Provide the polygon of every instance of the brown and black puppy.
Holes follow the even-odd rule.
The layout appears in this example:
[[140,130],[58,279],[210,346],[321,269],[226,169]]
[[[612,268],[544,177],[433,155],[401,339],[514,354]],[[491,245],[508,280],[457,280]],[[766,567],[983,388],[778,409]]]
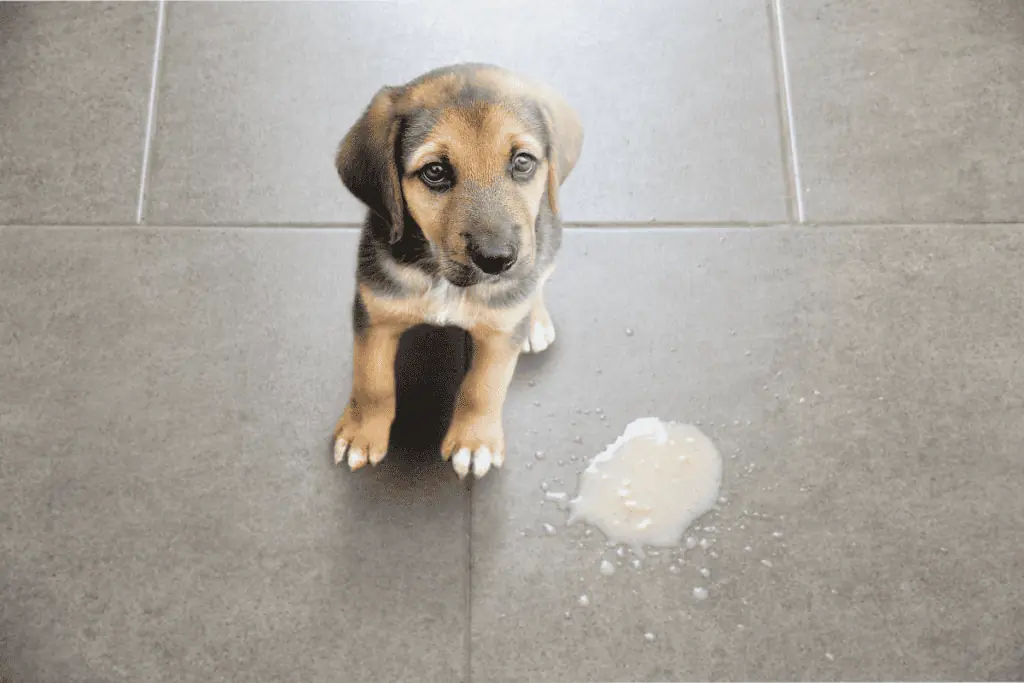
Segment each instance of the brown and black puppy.
[[451,458],[460,479],[472,469],[477,478],[505,461],[502,406],[520,352],[541,352],[553,342],[556,333],[544,304],[542,288],[554,267],[562,230],[558,212],[558,188],[574,168],[582,148],[582,128],[577,114],[554,92],[492,65],[466,64],[436,69],[405,85],[381,89],[341,143],[335,163],[343,183],[369,210],[360,241],[353,319],[355,333],[353,383],[350,399],[335,429],[335,461],[355,469],[384,459],[395,410],[394,362],[400,334],[420,323],[460,326],[470,333],[474,346],[473,361],[458,394],[451,425],[441,446],[444,459]]

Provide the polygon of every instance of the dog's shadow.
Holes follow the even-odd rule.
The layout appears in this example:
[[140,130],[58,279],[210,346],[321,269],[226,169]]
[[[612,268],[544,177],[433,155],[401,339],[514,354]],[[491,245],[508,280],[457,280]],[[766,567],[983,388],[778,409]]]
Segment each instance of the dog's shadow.
[[[401,338],[395,364],[397,400],[396,415],[390,432],[388,455],[379,465],[354,475],[355,504],[372,508],[380,504],[416,505],[460,495],[472,485],[470,478],[460,483],[450,463],[441,458],[440,445],[451,422],[456,396],[472,360],[472,342],[468,333],[458,328],[421,325],[410,329]],[[540,374],[543,359],[523,354],[516,372],[526,380]]]
[[421,325],[408,330],[401,338],[395,364],[397,398],[396,415],[390,434],[388,458],[400,461],[412,467],[427,467],[440,461],[440,444],[451,422],[457,393],[469,367],[471,340],[465,330],[449,327],[443,328]]
[[[396,416],[390,434],[388,459],[415,473],[421,470],[432,471],[441,460],[440,445],[451,422],[457,393],[472,361],[473,347],[469,334],[459,328],[449,327],[443,328],[421,325],[408,330],[401,339],[395,365],[397,392]],[[524,354],[518,364],[517,373],[527,380],[540,374],[543,358]]]
[[457,393],[468,368],[470,340],[466,332],[458,328],[421,325],[410,329],[401,338],[395,364],[396,386],[396,415],[390,432],[388,454],[378,466],[353,474],[350,480],[357,494],[351,503],[373,507],[381,503],[405,505],[458,495],[466,487],[457,478],[450,464],[441,458],[440,444],[451,421]]

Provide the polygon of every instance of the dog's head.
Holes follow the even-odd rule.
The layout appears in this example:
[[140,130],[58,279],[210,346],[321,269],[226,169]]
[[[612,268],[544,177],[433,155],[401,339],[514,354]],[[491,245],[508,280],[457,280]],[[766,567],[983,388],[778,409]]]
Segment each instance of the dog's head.
[[490,65],[461,65],[434,70],[403,86],[382,88],[340,144],[335,163],[344,185],[371,210],[390,224],[392,244],[401,239],[407,216],[417,224],[432,247],[444,276],[455,285],[466,286],[528,272],[535,260],[535,226],[545,202],[557,216],[558,188],[575,166],[582,147],[582,127],[577,115],[555,92]]

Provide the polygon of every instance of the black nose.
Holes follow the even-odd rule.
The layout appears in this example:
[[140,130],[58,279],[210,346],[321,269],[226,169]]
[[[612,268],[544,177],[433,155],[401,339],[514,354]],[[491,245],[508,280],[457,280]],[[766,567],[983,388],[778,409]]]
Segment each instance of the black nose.
[[517,246],[506,241],[488,240],[477,240],[470,238],[468,246],[468,250],[471,261],[484,273],[495,275],[505,272],[516,262],[518,255]]

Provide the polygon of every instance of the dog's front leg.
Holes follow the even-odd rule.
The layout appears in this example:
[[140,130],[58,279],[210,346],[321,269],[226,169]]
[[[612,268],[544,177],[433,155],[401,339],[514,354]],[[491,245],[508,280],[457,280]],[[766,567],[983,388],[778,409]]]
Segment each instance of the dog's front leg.
[[400,337],[406,328],[398,325],[377,323],[356,330],[354,344],[353,380],[351,396],[335,429],[334,461],[339,464],[347,460],[351,470],[360,469],[368,462],[375,466],[385,457],[396,405],[395,362]]
[[501,467],[505,456],[502,422],[502,412],[507,390],[515,369],[520,347],[510,334],[489,329],[479,328],[470,330],[474,345],[472,363],[457,396],[452,422],[442,445],[442,455],[446,460],[451,458],[456,472],[461,479],[472,469],[476,477],[482,477],[492,466]]

